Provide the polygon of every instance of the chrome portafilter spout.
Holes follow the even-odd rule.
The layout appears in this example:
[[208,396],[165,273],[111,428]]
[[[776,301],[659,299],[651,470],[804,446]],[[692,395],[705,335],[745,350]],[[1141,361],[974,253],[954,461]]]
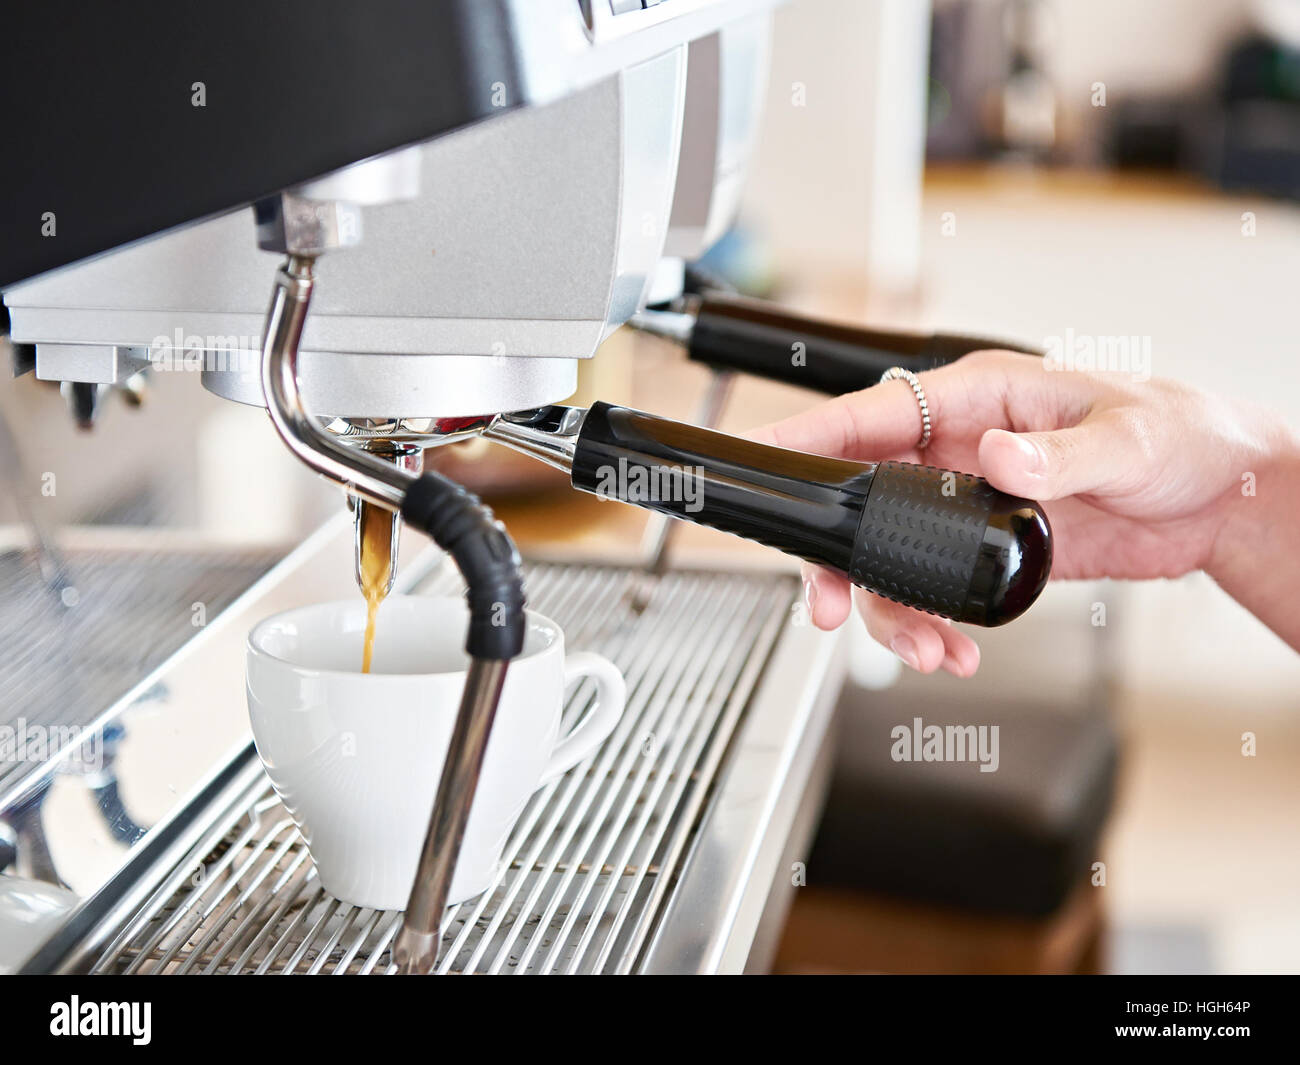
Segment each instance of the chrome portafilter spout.
[[262,362],[262,380],[268,411],[280,438],[306,466],[340,483],[363,503],[385,508],[426,532],[455,562],[465,580],[470,618],[466,646],[471,662],[404,919],[393,949],[394,960],[402,973],[424,973],[434,969],[441,941],[441,926],[449,890],[509,662],[522,650],[525,628],[523,585],[518,552],[508,535],[487,508],[461,486],[433,471],[422,475],[337,439],[322,429],[304,405],[296,376],[299,345],[313,287],[313,255],[292,252],[277,274],[266,323]]
[[[379,545],[366,544],[371,532],[377,525],[384,530],[384,549],[379,559],[387,562],[387,576],[383,587],[376,590],[381,597],[387,596],[391,590],[396,576],[401,526],[401,515],[355,495],[348,495],[348,502],[354,521],[354,562],[356,583],[363,594],[369,594],[370,576],[364,570],[369,561],[367,552]],[[368,440],[359,446],[371,454],[416,474],[422,471],[424,453],[420,448],[407,444],[396,444],[379,439]]]

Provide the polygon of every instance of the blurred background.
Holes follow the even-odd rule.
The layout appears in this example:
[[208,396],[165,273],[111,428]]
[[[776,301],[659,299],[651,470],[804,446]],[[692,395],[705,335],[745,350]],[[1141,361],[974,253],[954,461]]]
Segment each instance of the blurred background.
[[[1300,423],[1300,364],[1290,288],[1300,256],[1300,4],[1283,0],[1146,0],[941,0],[925,3],[802,0],[779,12],[764,136],[750,185],[747,214],[785,299],[840,317],[925,328],[979,331],[1036,342],[1065,333],[1149,337],[1152,373],[1268,404]],[[1051,586],[1028,624],[981,635],[985,663],[974,681],[907,675],[890,692],[847,691],[841,709],[842,755],[818,846],[787,937],[787,963],[975,971],[1080,964],[1107,971],[1174,972],[1295,971],[1300,968],[1300,853],[1292,826],[1300,803],[1300,657],[1200,573],[1177,581]],[[911,710],[929,720],[1004,721],[1002,769],[980,781],[959,772],[909,794],[883,753],[888,724],[909,720]],[[917,832],[951,843],[937,822],[975,802],[989,837],[970,855],[951,845],[948,863],[895,837]],[[1105,884],[1075,868],[1083,892],[1045,891],[1039,909],[1061,898],[1050,918],[1034,918],[1028,895],[1075,844],[1104,866]],[[1039,759],[1039,780],[1007,763],[1013,736]],[[836,886],[821,907],[801,906],[818,882],[819,859]],[[1114,732],[1117,769],[1111,781],[1100,720]],[[1242,756],[1245,732],[1257,736],[1256,755]],[[891,801],[896,831],[875,810]],[[1113,788],[1109,814],[1091,805]]]
[[[778,12],[766,109],[739,224],[706,263],[743,290],[810,313],[866,324],[1001,335],[1033,343],[1073,334],[1143,338],[1154,374],[1266,403],[1300,424],[1300,367],[1294,284],[1300,249],[1300,1],[1276,0],[794,0]],[[778,960],[783,971],[1013,971],[1212,972],[1300,971],[1300,657],[1200,574],[1176,581],[1053,585],[1023,623],[981,635],[985,663],[974,680],[906,675],[852,623],[852,675],[838,712],[837,765],[817,842],[804,867]],[[274,439],[263,412],[216,399],[185,374],[161,374],[146,387],[169,396],[137,407],[134,396],[104,395],[95,435],[76,435],[64,413],[66,398],[28,374],[0,391],[0,411],[25,471],[0,493],[0,524],[35,508],[49,527],[173,530],[190,551],[197,542],[245,545],[241,563],[256,571],[341,508],[339,493],[306,474]],[[644,516],[571,497],[561,482],[474,442],[437,457],[486,494],[526,547],[633,554]],[[619,330],[583,371],[582,394],[690,419],[708,380],[672,346]],[[982,775],[973,764],[904,765],[889,760],[890,728],[912,722],[1000,724],[1001,769]],[[738,432],[811,405],[813,394],[765,382],[739,381],[721,427]],[[683,560],[734,556],[734,541],[691,527],[676,546]],[[754,558],[784,564],[763,548],[745,547]],[[58,490],[36,492],[52,473]]]

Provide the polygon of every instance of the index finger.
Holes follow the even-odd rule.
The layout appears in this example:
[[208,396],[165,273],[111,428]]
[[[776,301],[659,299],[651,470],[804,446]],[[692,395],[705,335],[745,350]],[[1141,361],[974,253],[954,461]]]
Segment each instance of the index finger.
[[[922,421],[918,401],[907,381],[894,380],[828,400],[805,411],[747,434],[751,439],[789,449],[842,458],[870,461],[911,451],[921,436]],[[967,355],[956,362],[918,375],[926,396],[932,424],[932,441],[972,434],[975,440],[988,428],[1014,428],[1009,400],[1028,407],[1040,407],[1047,393],[1060,385],[1044,372],[1041,358],[1003,352]]]
[[[898,380],[839,396],[783,420],[745,434],[756,441],[793,450],[841,458],[866,459],[908,450],[916,444],[921,432],[921,418],[916,397],[907,382]],[[936,399],[923,378],[932,421],[936,418]]]

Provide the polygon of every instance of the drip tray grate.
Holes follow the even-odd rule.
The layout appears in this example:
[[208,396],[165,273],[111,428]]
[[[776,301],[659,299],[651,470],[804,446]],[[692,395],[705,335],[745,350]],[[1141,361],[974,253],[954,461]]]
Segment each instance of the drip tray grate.
[[[506,847],[506,861],[491,891],[447,911],[440,968],[443,972],[627,972],[635,969],[691,840],[737,724],[787,619],[798,585],[792,576],[675,572],[660,578],[644,611],[631,610],[627,592],[640,571],[611,567],[535,563],[526,567],[530,605],[559,622],[571,647],[599,651],[615,661],[628,679],[628,707],[617,729],[595,754],[531,798]],[[389,950],[400,926],[400,913],[351,907],[324,894],[299,833],[263,777],[182,861],[93,963],[93,971],[113,973],[381,973],[393,971]],[[441,570],[416,591],[455,592],[458,578]],[[591,696],[580,687],[567,704],[565,716],[581,714]]]
[[[70,607],[42,581],[32,551],[0,551],[0,701],[0,723],[48,726],[51,745],[73,743],[105,711],[195,635],[194,609],[201,604],[210,622],[285,555],[283,549],[142,550],[82,549],[64,551],[65,579],[77,597]],[[45,771],[44,760],[36,764],[19,759],[0,765],[0,797],[22,795],[30,775]]]

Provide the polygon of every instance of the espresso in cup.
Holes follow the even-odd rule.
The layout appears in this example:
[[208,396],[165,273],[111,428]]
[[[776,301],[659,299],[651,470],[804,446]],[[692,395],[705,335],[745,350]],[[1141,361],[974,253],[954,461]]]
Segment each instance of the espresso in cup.
[[[470,662],[463,648],[469,616],[464,600],[452,597],[390,596],[378,609],[370,672],[359,672],[368,605],[358,599],[303,607],[263,620],[248,635],[247,690],[255,744],[271,781],[307,843],[323,888],[342,901],[381,910],[406,907]],[[449,905],[477,896],[493,884],[509,833],[533,793],[595,752],[617,725],[625,706],[625,681],[615,665],[597,654],[565,652],[563,631],[551,620],[528,610],[524,648],[508,670],[448,898]],[[565,692],[587,678],[596,684],[596,701],[582,719],[560,735]]]

